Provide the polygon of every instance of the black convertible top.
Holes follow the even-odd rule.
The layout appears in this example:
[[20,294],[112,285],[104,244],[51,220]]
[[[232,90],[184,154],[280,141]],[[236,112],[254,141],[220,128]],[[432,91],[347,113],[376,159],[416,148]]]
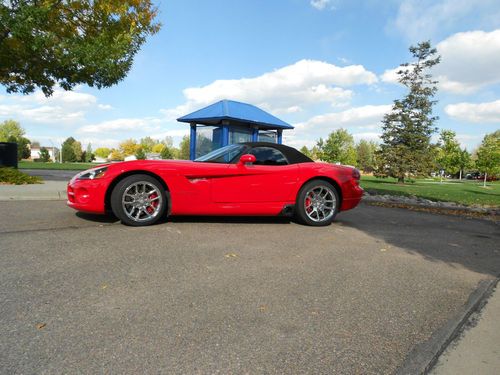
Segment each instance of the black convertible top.
[[289,146],[267,142],[245,142],[244,144],[251,147],[269,147],[274,148],[280,151],[287,159],[290,164],[294,164],[312,162],[314,161],[294,148]]

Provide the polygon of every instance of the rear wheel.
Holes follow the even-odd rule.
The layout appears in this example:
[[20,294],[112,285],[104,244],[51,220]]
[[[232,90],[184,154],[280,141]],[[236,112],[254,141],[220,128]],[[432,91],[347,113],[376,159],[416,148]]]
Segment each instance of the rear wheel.
[[334,219],[338,211],[339,203],[339,196],[335,187],[329,182],[322,180],[312,180],[305,184],[301,189],[297,197],[296,208],[296,215],[298,220],[307,225],[316,226],[325,226],[330,224]]
[[123,224],[134,226],[143,226],[156,223],[164,214],[168,204],[166,195],[163,187],[157,179],[148,175],[136,174],[127,177],[118,183],[112,191],[111,200],[111,207],[114,214],[120,219]]

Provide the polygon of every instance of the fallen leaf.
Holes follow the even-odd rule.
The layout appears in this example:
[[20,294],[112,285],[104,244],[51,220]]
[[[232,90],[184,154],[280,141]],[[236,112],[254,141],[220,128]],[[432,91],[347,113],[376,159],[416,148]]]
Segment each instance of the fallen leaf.
[[105,284],[104,283],[101,287],[101,289],[106,289],[108,286]]
[[267,305],[260,305],[259,308],[260,311],[263,312],[267,310]]
[[387,251],[387,249],[383,248],[381,248],[380,251],[383,252]]
[[238,256],[237,254],[233,253],[229,253],[224,255],[226,259],[227,258],[234,258]]
[[46,323],[38,323],[37,325],[36,323],[36,328],[39,330],[43,329],[46,325]]

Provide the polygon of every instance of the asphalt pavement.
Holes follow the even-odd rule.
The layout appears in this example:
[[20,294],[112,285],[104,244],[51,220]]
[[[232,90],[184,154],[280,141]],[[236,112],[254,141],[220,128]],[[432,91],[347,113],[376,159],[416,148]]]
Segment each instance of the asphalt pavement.
[[45,181],[68,181],[75,175],[81,171],[75,170],[56,170],[34,169],[21,169],[21,171],[29,175],[41,177]]
[[60,201],[5,201],[0,203],[0,373],[158,373],[181,374],[231,373],[304,374],[388,374],[408,369],[409,360],[436,344],[436,332],[459,317],[479,286],[493,282],[500,271],[499,233],[497,224],[478,220],[362,205],[357,209],[339,214],[336,224],[323,228],[310,228],[281,218],[179,218],[150,227],[136,228],[124,227],[113,218],[75,213]]

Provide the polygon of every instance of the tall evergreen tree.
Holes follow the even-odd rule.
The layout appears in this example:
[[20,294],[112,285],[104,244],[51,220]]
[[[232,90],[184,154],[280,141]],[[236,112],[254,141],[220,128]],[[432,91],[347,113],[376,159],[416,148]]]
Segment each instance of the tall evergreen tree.
[[408,175],[426,175],[431,171],[433,163],[433,155],[431,141],[431,135],[437,130],[434,125],[438,117],[432,115],[432,110],[437,101],[433,99],[437,91],[436,84],[428,70],[439,63],[440,59],[435,48],[432,48],[430,42],[426,41],[410,47],[410,51],[415,60],[414,62],[402,64],[401,69],[397,72],[399,82],[408,89],[408,93],[401,99],[394,100],[391,112],[384,116],[382,125],[383,133],[381,137],[383,142],[380,148],[380,169],[377,175],[396,177],[402,184]]

